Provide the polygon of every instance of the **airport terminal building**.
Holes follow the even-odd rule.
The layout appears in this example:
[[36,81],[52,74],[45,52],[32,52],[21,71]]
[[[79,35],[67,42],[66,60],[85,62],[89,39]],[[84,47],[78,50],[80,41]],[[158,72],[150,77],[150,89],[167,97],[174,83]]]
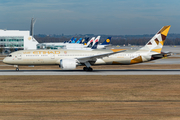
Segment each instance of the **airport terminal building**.
[[0,47],[6,49],[11,49],[9,48],[18,49],[25,49],[23,50],[32,49],[36,49],[36,45],[39,43],[31,36],[30,37],[30,32],[28,31],[11,30],[10,30],[0,30]]

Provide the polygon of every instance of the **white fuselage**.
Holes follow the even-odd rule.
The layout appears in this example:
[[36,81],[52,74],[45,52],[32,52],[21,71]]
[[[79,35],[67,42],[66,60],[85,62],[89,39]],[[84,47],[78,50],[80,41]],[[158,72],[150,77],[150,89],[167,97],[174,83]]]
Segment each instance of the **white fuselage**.
[[[61,59],[77,59],[86,57],[91,56],[102,54],[109,53],[113,51],[117,51],[115,49],[109,50],[67,50],[61,49],[59,50],[24,50],[15,52],[10,54],[10,56],[5,58],[3,61],[4,63],[14,65],[59,65]],[[127,50],[124,52],[120,53],[116,53],[116,54],[101,58],[93,59],[93,58],[87,61],[92,61],[95,62],[91,65],[114,64],[122,64],[120,65],[127,64],[131,64],[144,62],[152,60],[151,59],[151,53],[147,53],[147,51],[141,51]]]

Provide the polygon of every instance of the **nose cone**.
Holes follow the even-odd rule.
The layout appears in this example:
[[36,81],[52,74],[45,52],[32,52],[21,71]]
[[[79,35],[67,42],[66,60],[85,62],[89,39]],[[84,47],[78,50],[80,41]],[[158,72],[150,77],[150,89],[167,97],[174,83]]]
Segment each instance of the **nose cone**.
[[7,58],[4,58],[3,61],[3,63],[7,63]]

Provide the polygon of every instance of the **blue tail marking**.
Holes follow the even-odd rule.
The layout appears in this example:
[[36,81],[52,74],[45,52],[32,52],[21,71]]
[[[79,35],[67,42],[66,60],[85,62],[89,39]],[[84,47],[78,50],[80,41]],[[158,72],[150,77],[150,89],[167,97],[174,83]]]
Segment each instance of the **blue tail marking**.
[[76,38],[70,43],[76,43],[77,38]]
[[74,39],[74,37],[72,37],[69,41],[70,44]]
[[111,37],[109,37],[100,45],[109,45],[111,41]]
[[97,49],[98,43],[100,42],[96,42],[92,47],[91,49]]
[[82,40],[82,38],[81,38],[75,43],[79,44]]

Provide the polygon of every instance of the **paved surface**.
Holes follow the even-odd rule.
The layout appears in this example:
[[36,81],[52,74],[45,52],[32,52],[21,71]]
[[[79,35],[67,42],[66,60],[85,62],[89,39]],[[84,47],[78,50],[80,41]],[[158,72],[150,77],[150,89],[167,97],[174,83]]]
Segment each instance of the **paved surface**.
[[18,71],[12,70],[0,70],[0,75],[180,75],[180,69],[176,70],[171,69],[161,70],[142,70],[144,69],[140,70],[129,70],[125,69],[127,70],[96,70],[89,72],[88,72],[81,70],[22,70]]
[[177,59],[173,59],[167,58],[169,59],[160,59],[152,61],[141,63],[139,64],[144,65],[150,65],[153,64],[151,65],[156,64],[160,65],[163,64],[180,64],[180,59],[179,58]]

